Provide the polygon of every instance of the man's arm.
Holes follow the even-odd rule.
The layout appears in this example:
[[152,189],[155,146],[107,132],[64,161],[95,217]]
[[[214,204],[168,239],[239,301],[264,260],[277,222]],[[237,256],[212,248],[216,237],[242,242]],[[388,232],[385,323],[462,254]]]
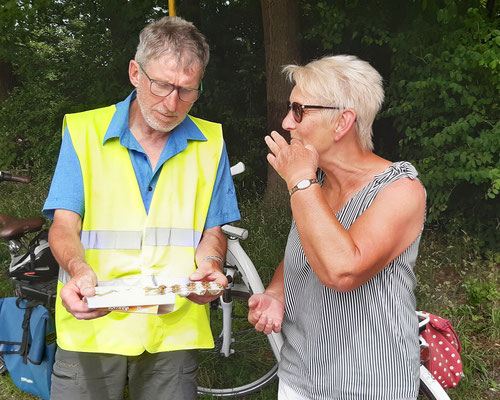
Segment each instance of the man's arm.
[[[200,242],[197,248],[195,256],[196,263],[198,268],[188,279],[195,281],[214,281],[219,283],[225,288],[228,282],[222,270],[223,264],[221,260],[225,259],[227,244],[225,237],[220,226],[205,229]],[[190,300],[198,304],[205,304],[217,298],[221,294],[213,295],[207,294],[203,296],[193,295],[187,296]]]
[[52,251],[60,266],[69,273],[71,279],[65,284],[60,293],[63,305],[66,309],[78,319],[91,319],[100,317],[108,313],[107,312],[90,310],[83,298],[85,296],[93,296],[95,293],[95,287],[97,284],[97,278],[93,270],[85,261],[84,249],[80,241],[80,234],[82,221],[80,215],[72,211],[57,209],[54,215],[54,221],[49,231],[49,243]]

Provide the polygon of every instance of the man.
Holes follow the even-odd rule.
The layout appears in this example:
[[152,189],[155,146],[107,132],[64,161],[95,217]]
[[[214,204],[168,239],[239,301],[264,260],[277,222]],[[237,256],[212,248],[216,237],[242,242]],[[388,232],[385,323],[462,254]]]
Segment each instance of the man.
[[112,313],[88,309],[85,296],[93,296],[98,282],[135,276],[165,274],[188,277],[192,280],[216,281],[226,287],[227,281],[221,270],[227,244],[219,226],[240,219],[220,125],[186,115],[203,90],[201,80],[210,55],[205,37],[191,24],[177,17],[165,17],[146,26],[141,33],[136,55],[129,65],[129,79],[136,89],[123,101],[113,106],[65,116],[61,151],[49,194],[44,207],[44,214],[54,219],[49,236],[52,251],[61,266],[56,307],[58,346],[52,380],[51,399],[122,399],[127,379],[131,398],[196,399],[196,349],[213,347],[206,305],[217,296],[191,294],[187,299],[177,297],[175,311],[164,315]]

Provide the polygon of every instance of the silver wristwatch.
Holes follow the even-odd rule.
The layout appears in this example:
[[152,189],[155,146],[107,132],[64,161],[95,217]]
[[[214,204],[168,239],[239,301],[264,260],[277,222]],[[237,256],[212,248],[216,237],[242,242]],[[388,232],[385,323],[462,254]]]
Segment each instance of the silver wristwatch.
[[304,179],[300,181],[293,187],[289,191],[290,196],[294,193],[299,190],[303,190],[309,187],[313,184],[315,183],[319,183],[318,180],[319,179]]

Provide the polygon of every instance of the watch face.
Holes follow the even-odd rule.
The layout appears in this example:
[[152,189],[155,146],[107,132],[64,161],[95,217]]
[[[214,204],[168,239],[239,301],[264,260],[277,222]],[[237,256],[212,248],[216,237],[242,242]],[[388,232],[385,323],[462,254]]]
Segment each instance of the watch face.
[[312,183],[308,180],[303,180],[301,181],[297,184],[297,188],[300,189],[304,189],[310,186],[311,184]]

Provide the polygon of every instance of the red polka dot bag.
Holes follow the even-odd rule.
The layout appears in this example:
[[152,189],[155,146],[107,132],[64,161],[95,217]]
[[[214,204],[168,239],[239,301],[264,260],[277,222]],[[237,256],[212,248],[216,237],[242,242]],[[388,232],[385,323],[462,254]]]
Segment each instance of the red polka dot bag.
[[463,370],[460,356],[461,346],[458,337],[449,320],[434,315],[426,312],[431,319],[421,334],[423,338],[429,345],[429,355],[424,365],[444,389],[453,388],[457,386],[463,375]]

